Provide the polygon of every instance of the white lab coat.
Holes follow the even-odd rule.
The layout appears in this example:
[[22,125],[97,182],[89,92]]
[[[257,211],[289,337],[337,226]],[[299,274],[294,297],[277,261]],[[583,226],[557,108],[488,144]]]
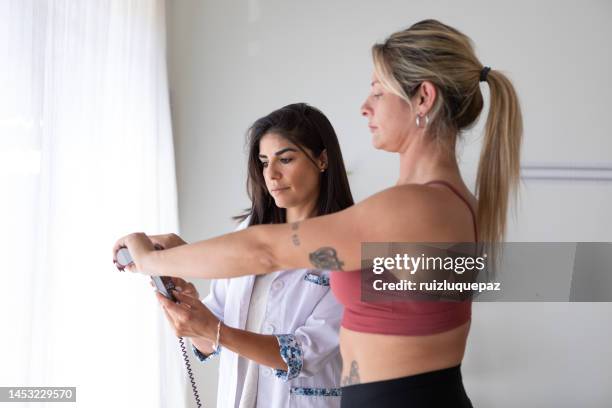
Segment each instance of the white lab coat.
[[[338,343],[338,334],[343,308],[335,299],[329,287],[329,272],[310,269],[277,271],[271,285],[262,327],[262,334],[275,334],[281,346],[281,355],[290,368],[287,372],[260,365],[257,395],[258,408],[313,407],[340,407],[340,394],[341,360]],[[202,302],[226,325],[245,330],[250,298],[256,276],[252,275],[238,278],[213,280],[210,293]],[[217,408],[238,408],[240,396],[239,384],[243,384],[244,378],[238,378],[238,354],[221,347]],[[195,355],[202,361],[208,360],[202,355],[193,347]]]

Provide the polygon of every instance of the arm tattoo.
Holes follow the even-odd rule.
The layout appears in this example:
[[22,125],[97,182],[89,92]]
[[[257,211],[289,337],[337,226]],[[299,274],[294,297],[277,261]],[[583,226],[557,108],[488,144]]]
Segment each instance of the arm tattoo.
[[292,235],[292,241],[295,246],[299,246],[300,245],[300,241],[298,235],[297,236],[297,231],[299,226],[299,222],[295,222],[291,224],[291,230],[294,231]]
[[[311,262],[317,269],[332,270],[342,270],[343,262],[338,259],[336,249],[329,247],[323,247],[308,255]],[[300,240],[297,231],[299,228],[299,222],[291,223],[292,237],[293,246],[300,246]]]
[[350,367],[349,375],[344,377],[341,382],[341,385],[344,386],[355,384],[359,384],[360,380],[357,361],[353,360]]
[[330,247],[323,247],[308,255],[311,262],[317,269],[330,270],[342,270],[343,262],[338,259],[337,254],[335,249]]

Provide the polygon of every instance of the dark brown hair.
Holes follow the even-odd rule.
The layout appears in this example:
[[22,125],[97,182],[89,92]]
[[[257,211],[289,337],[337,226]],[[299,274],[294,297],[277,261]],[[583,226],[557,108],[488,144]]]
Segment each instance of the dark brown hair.
[[316,159],[326,149],[328,162],[326,171],[321,174],[318,199],[316,206],[318,215],[324,215],[336,212],[346,208],[354,204],[337,136],[331,124],[325,115],[317,109],[305,103],[294,103],[281,108],[255,121],[247,132],[248,165],[247,191],[252,203],[251,208],[233,219],[242,221],[250,216],[249,226],[261,224],[273,224],[286,222],[286,210],[276,206],[274,200],[267,190],[263,174],[263,165],[259,158],[259,147],[261,139],[268,133],[275,133],[285,138],[299,148],[316,166],[316,162],[304,148],[308,148]]

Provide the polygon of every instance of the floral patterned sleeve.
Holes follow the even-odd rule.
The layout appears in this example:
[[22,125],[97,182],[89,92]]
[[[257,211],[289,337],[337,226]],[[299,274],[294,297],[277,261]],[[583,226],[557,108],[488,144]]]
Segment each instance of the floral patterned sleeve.
[[207,355],[203,353],[199,350],[192,344],[192,348],[193,352],[200,362],[204,362],[219,354],[220,350],[220,348],[216,350],[212,353],[208,355]]
[[277,369],[274,370],[276,377],[286,382],[298,376],[302,370],[303,362],[303,353],[302,348],[295,335],[291,334],[282,334],[280,335],[275,335],[279,344],[281,357],[288,367],[288,371]]

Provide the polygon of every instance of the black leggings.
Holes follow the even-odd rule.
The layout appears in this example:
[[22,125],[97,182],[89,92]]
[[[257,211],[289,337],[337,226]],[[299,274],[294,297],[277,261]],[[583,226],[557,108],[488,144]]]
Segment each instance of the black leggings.
[[441,407],[464,408],[471,408],[472,404],[463,387],[460,365],[453,367],[395,379],[351,385],[342,388],[341,408],[366,408],[374,407],[393,408],[397,407],[408,408],[434,408]]

